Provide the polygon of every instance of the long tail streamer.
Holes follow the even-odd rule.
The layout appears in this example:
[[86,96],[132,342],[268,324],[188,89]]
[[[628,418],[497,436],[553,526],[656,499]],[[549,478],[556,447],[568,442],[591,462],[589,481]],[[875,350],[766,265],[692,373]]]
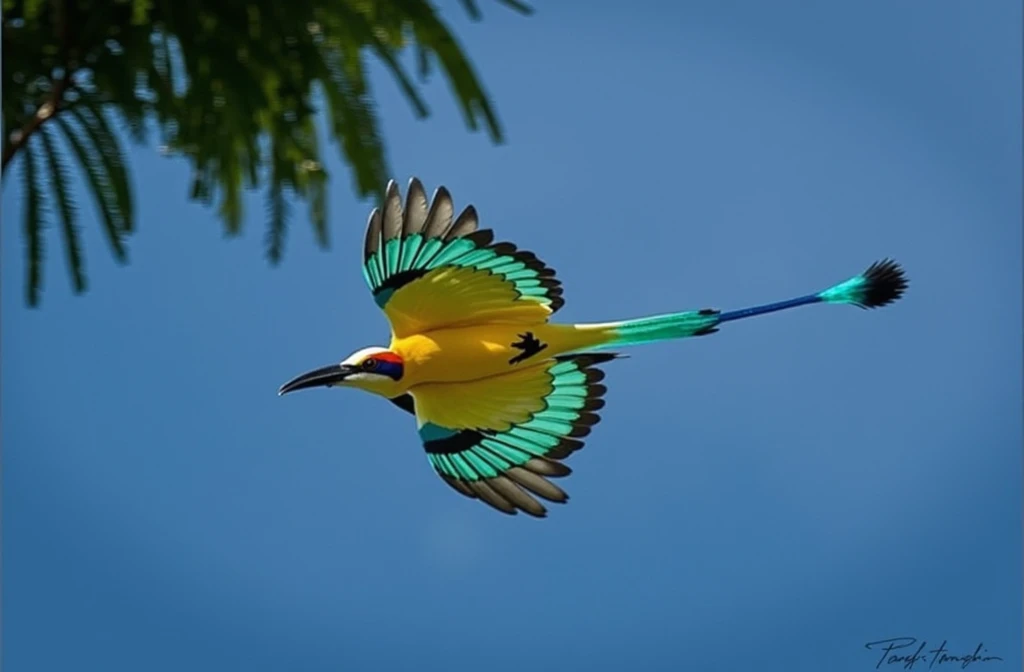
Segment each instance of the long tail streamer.
[[854,305],[864,309],[876,308],[890,304],[900,298],[909,285],[901,265],[890,259],[884,259],[874,263],[863,273],[820,292],[782,301],[726,312],[710,309],[687,311],[622,321],[603,325],[614,337],[601,348],[627,346],[704,335],[716,332],[722,323],[817,303]]

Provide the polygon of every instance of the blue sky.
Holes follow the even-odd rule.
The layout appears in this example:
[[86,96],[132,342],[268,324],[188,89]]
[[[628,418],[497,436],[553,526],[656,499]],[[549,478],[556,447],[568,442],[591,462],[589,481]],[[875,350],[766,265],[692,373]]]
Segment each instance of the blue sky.
[[369,203],[354,200],[349,173],[331,153],[331,250],[317,250],[306,222],[295,219],[282,267],[263,262],[263,196],[249,198],[244,236],[226,240],[212,211],[187,202],[188,167],[148,150],[131,150],[140,222],[127,268],[111,261],[89,200],[82,196],[90,293],[72,297],[55,229],[50,231],[43,308],[24,308],[19,179],[5,180],[2,216],[3,661],[7,670],[430,670],[485,661],[489,670],[872,670],[879,659],[864,643],[904,635],[966,653],[980,643],[1004,660],[971,667],[992,672],[1021,667],[1021,8],[1012,0],[819,3],[703,0],[684,3],[542,3],[529,19],[484,2],[486,21],[471,25],[453,2],[445,9],[485,79],[509,136],[503,147],[466,131],[440,76],[426,88],[434,116],[417,122],[392,82],[376,68],[377,91],[396,178],[449,187],[459,207],[475,203],[485,225],[549,262],[566,286],[564,321],[602,321],[705,306],[727,309],[817,291],[890,254],[905,264],[912,286],[900,303],[877,311],[817,306],[728,325],[712,337],[645,346],[608,365],[608,405],[565,485],[573,500],[543,520],[505,517],[453,493],[429,470],[411,418],[378,398],[335,389],[277,398],[276,388],[291,376],[387,339],[387,325],[365,289],[357,263]]

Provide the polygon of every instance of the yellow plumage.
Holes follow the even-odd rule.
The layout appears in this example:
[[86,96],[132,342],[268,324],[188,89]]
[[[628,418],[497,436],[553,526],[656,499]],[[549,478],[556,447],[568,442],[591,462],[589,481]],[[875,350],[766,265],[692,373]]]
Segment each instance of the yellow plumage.
[[545,305],[536,301],[522,300],[511,283],[487,271],[468,267],[443,267],[432,271],[396,292],[385,305],[384,310],[396,337],[413,336],[438,329],[494,323],[532,325],[546,322],[552,311]]
[[467,382],[482,378],[514,373],[514,366],[509,364],[509,360],[522,354],[522,350],[512,347],[528,331],[546,347],[540,354],[547,358],[578,350],[596,347],[609,341],[608,333],[599,329],[540,322],[517,324],[470,324],[454,327],[445,326],[433,331],[392,338],[389,349],[400,355],[406,364],[406,370],[392,391],[402,393],[410,390],[415,394],[417,386],[431,382]]
[[437,473],[455,489],[511,514],[519,509],[541,517],[546,511],[532,495],[555,501],[567,501],[565,493],[545,479],[569,474],[569,468],[557,462],[582,445],[578,440],[597,419],[604,388],[595,382],[602,374],[592,365],[613,355],[574,357],[568,354],[606,345],[614,339],[614,325],[569,325],[549,323],[549,318],[562,305],[560,281],[536,256],[507,243],[493,243],[491,231],[478,229],[476,210],[470,205],[457,218],[447,191],[442,186],[429,203],[418,180],[412,179],[404,209],[395,183],[389,183],[384,205],[370,214],[364,253],[364,275],[392,329],[390,346],[362,348],[339,365],[317,370],[286,385],[283,391],[316,385],[351,386],[379,395],[414,413],[425,449]]
[[363,257],[363,273],[377,303],[390,321],[392,336],[389,346],[360,349],[342,362],[301,375],[283,386],[280,393],[315,386],[349,386],[380,395],[416,416],[418,431],[431,466],[451,488],[509,514],[524,511],[537,517],[547,513],[536,497],[562,503],[569,497],[549,480],[572,473],[562,461],[581,447],[604,404],[603,372],[597,366],[615,357],[603,349],[713,333],[721,322],[817,302],[880,306],[898,298],[907,285],[898,264],[884,260],[859,276],[817,294],[728,313],[705,309],[602,324],[555,324],[549,319],[562,306],[562,287],[554,272],[535,256],[508,243],[494,243],[492,231],[480,228],[476,210],[470,205],[456,217],[449,193],[441,186],[429,202],[420,181],[412,179],[404,208],[395,182],[389,183],[383,205],[370,214]]
[[457,383],[424,383],[415,387],[413,393],[416,403],[418,417],[451,429],[470,429],[485,427],[497,431],[506,431],[516,424],[528,422],[533,414],[544,409],[544,399],[553,389],[550,378],[542,367],[535,366],[509,373]]

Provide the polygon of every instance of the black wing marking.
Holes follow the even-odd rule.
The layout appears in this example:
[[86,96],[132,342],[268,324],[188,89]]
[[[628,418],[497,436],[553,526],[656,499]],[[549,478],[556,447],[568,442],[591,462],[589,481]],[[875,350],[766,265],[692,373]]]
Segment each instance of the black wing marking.
[[411,394],[407,393],[388,400],[399,408],[409,413],[415,414],[415,410],[414,399]]
[[512,343],[511,347],[523,350],[520,354],[515,356],[509,360],[509,364],[515,364],[525,360],[537,354],[548,347],[533,335],[533,333],[528,331],[524,334],[519,334],[521,340],[517,342]]

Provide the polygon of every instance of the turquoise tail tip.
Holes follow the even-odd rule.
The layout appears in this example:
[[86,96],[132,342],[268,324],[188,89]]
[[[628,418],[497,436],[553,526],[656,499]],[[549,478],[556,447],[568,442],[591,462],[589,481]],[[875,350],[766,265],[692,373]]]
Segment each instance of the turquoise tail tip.
[[886,258],[871,265],[864,273],[819,293],[818,298],[825,303],[852,304],[865,309],[882,307],[898,300],[908,288],[908,281],[902,268],[896,261]]

